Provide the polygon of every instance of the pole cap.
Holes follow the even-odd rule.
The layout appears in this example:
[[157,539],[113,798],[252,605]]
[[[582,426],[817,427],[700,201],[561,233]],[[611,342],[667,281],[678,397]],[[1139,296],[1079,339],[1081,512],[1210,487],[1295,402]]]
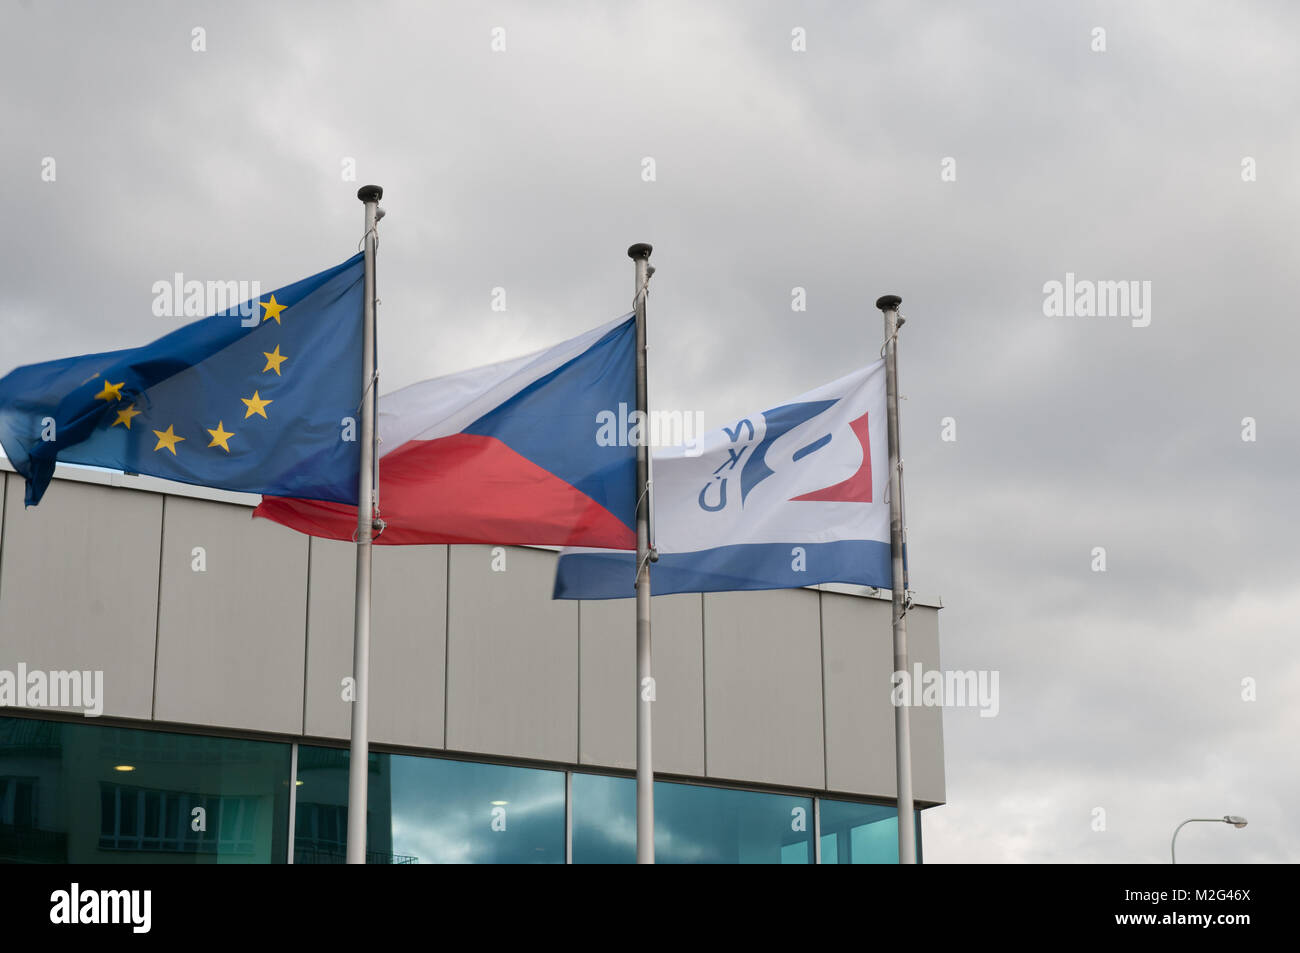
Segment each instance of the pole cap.
[[896,311],[901,304],[902,298],[896,295],[884,295],[877,299],[876,307],[883,311]]
[[382,198],[383,192],[383,187],[376,185],[365,185],[358,190],[357,195],[358,199],[364,202],[377,202]]
[[636,260],[648,260],[652,252],[652,245],[645,243],[636,243],[629,247],[627,253],[629,258]]

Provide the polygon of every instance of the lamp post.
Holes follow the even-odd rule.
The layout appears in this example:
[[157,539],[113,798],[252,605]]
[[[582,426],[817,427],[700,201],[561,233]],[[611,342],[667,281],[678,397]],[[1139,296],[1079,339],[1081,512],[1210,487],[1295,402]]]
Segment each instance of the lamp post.
[[1225,823],[1239,829],[1247,826],[1247,821],[1244,817],[1229,815],[1218,818],[1192,818],[1180,823],[1174,832],[1171,842],[1171,863],[1176,864],[1176,840],[1178,833],[1186,824],[1194,822],[1206,822]]

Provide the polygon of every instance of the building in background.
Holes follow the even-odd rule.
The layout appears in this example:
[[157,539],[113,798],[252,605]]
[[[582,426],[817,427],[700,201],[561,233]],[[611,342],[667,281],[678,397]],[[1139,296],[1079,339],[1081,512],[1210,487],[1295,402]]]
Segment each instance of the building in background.
[[[349,707],[344,695],[351,666],[354,546],[306,537],[249,515],[256,498],[112,473],[62,467],[39,508],[23,508],[23,481],[0,458],[0,671],[102,671],[102,716],[47,709],[0,709],[0,862],[341,863],[345,853]],[[508,862],[633,862],[635,855],[634,724],[635,644],[632,601],[570,602],[550,599],[556,553],[528,547],[376,547],[371,675],[368,854],[371,863]],[[862,591],[811,589],[657,597],[653,601],[657,862],[891,863],[897,860],[889,601]],[[919,811],[945,801],[941,709],[915,708],[911,719],[915,798]],[[908,613],[912,661],[939,669],[937,607],[923,602]]]

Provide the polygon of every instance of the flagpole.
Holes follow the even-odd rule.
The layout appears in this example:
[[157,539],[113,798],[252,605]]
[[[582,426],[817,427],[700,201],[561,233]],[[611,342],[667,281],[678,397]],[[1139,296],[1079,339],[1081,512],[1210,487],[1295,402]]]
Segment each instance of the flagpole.
[[636,444],[637,503],[636,508],[636,644],[637,660],[636,779],[637,801],[637,864],[654,864],[654,841],[653,772],[651,739],[653,684],[651,669],[650,581],[649,563],[655,558],[649,544],[648,444],[650,431],[648,409],[646,343],[646,307],[647,285],[652,270],[648,263],[653,246],[639,242],[629,248],[627,254],[635,262],[636,393],[641,439]]
[[368,775],[368,705],[371,602],[372,537],[377,470],[375,456],[374,412],[377,377],[375,369],[375,279],[378,207],[383,191],[380,186],[366,185],[356,194],[365,207],[362,379],[359,437],[360,460],[358,486],[356,572],[353,668],[354,694],[351,713],[346,860],[348,864],[365,864],[366,858]]
[[[900,460],[896,345],[898,329],[905,321],[897,314],[902,299],[894,294],[877,299],[876,307],[884,312],[890,503],[890,536],[892,563],[892,621],[894,672],[909,672],[905,613],[904,536],[902,520],[901,464]],[[909,706],[905,703],[895,705],[895,719],[898,832],[898,855],[900,864],[916,864],[911,758]]]

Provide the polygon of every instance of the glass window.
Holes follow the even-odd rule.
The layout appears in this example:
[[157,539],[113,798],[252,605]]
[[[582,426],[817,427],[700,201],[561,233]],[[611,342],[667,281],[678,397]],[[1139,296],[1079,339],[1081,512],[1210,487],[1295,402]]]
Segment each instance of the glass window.
[[[800,797],[659,781],[655,782],[655,850],[657,863],[812,863],[812,799]],[[573,859],[575,863],[631,863],[635,861],[635,779],[574,773],[573,780]]]
[[[826,864],[896,864],[898,860],[898,839],[897,808],[886,806],[823,799],[820,803],[821,847],[821,863]],[[915,822],[918,862],[921,862],[921,815],[917,810]]]
[[287,851],[289,745],[25,718],[0,717],[0,862],[111,863],[137,860],[152,863],[206,863],[283,862]]
[[[0,716],[0,862],[112,863],[132,860],[169,863],[283,862],[287,851],[290,745],[66,722]],[[368,863],[564,863],[565,777],[562,771],[373,752],[369,764]],[[656,860],[661,863],[812,863],[812,798],[665,781],[656,783]],[[297,863],[343,863],[346,854],[348,750],[303,746],[299,748],[295,857]],[[635,782],[632,778],[573,774],[573,854],[578,863],[632,863],[635,859]],[[893,807],[824,799],[821,803],[822,863],[897,863],[896,812]],[[921,812],[917,812],[917,854],[921,855]]]
[[[367,863],[564,863],[565,784],[563,772],[438,758],[372,753],[369,761]],[[343,863],[346,855],[348,750],[300,746],[294,850],[296,863]]]

